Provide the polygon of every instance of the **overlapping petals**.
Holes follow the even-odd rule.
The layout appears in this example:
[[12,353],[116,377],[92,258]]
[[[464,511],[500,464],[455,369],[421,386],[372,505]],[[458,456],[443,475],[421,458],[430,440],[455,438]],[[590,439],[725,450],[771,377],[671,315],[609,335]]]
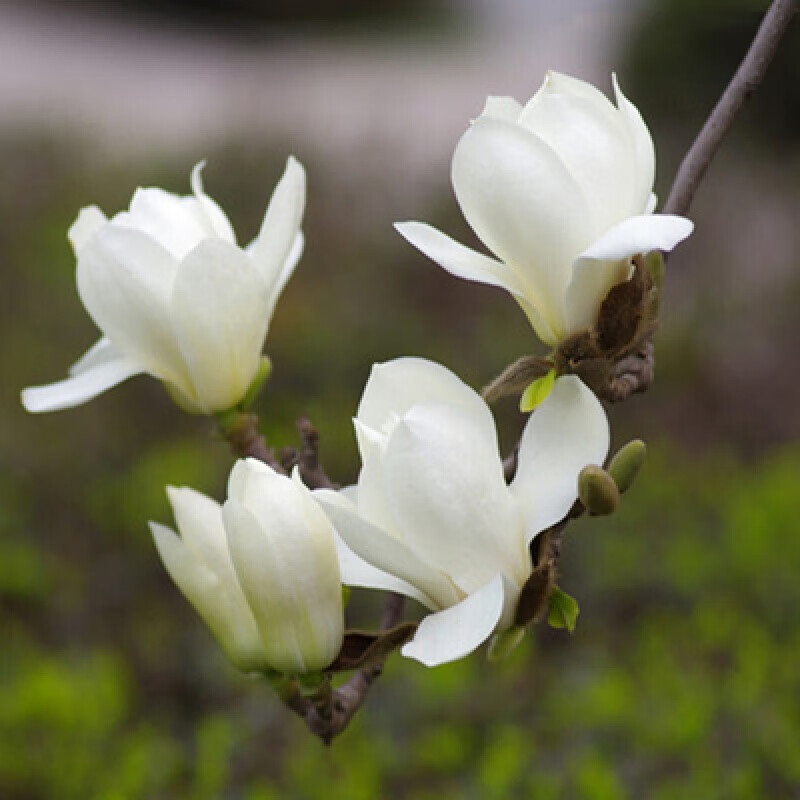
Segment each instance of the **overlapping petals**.
[[95,206],[82,210],[68,234],[77,256],[77,286],[82,302],[104,337],[72,368],[69,378],[59,383],[23,390],[22,402],[30,412],[50,411],[79,405],[136,373],[146,372],[165,382],[186,409],[209,414],[234,407],[246,393],[259,368],[261,353],[275,304],[303,251],[303,237],[300,228],[305,202],[305,173],[299,162],[291,158],[268,206],[260,234],[246,250],[238,247],[227,216],[203,190],[200,164],[192,171],[192,196],[180,197],[156,188],[136,190],[129,209],[109,219]]
[[583,466],[604,462],[610,437],[605,413],[594,395],[574,376],[558,378],[550,395],[531,417],[523,435],[517,476],[510,486],[506,486],[493,418],[483,399],[444,367],[419,358],[403,358],[373,367],[355,421],[363,465],[357,486],[338,493],[326,490],[315,493],[342,538],[355,553],[383,573],[391,573],[411,587],[401,591],[423,603],[433,613],[423,620],[413,641],[402,652],[431,666],[455,659],[473,651],[493,633],[511,625],[520,591],[531,573],[530,542],[539,533],[565,516],[577,497],[577,478]]
[[631,256],[653,250],[669,251],[692,232],[692,222],[681,217],[652,214],[655,204],[652,192],[655,170],[654,144],[640,114],[615,83],[616,107],[592,85],[551,71],[539,91],[523,106],[511,98],[490,97],[484,110],[458,142],[452,161],[452,183],[465,219],[496,259],[473,251],[432,228],[419,222],[398,223],[397,230],[412,244],[455,276],[506,288],[521,305],[540,339],[551,345],[593,323],[603,299],[614,285],[631,277]]

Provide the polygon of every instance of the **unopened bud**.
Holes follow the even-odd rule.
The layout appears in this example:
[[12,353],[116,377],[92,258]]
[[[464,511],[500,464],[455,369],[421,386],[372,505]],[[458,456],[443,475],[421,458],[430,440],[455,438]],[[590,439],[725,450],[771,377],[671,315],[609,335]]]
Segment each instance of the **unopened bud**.
[[626,492],[631,486],[644,463],[646,455],[646,445],[642,440],[636,439],[628,443],[617,452],[611,461],[608,470],[620,493]]
[[580,473],[578,481],[579,497],[582,503],[591,514],[598,515],[607,515],[615,512],[620,500],[619,490],[614,480],[608,472],[597,466],[591,465],[584,468]]

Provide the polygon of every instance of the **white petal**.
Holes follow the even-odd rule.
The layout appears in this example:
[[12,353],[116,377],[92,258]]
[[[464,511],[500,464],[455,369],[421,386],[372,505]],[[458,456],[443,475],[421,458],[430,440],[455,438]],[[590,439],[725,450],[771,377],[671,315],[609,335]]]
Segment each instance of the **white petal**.
[[484,108],[481,115],[514,123],[517,121],[522,111],[523,107],[516,99],[508,96],[488,96]]
[[637,205],[636,194],[636,158],[627,128],[621,116],[606,97],[585,83],[579,92],[571,90],[577,81],[571,78],[565,91],[565,76],[550,74],[537,94],[526,104],[518,123],[534,133],[552,148],[580,187],[588,203],[594,222],[593,234],[597,235],[620,220],[643,209],[646,196]]
[[617,105],[629,134],[632,143],[635,160],[635,170],[634,213],[648,204],[655,178],[655,151],[651,135],[638,110],[625,96],[621,91],[615,73],[612,78]]
[[375,431],[383,431],[387,422],[393,418],[400,418],[415,405],[437,403],[448,405],[466,411],[471,416],[474,425],[481,435],[491,439],[495,437],[494,421],[490,411],[482,398],[451,371],[439,364],[419,357],[403,357],[373,365],[358,407],[357,420]]
[[268,326],[269,293],[259,271],[248,255],[235,246],[221,239],[207,239],[195,248],[180,265],[174,283],[170,308],[176,337],[192,380],[197,404],[207,411],[228,410],[241,400],[256,373]]
[[266,660],[253,616],[240,592],[230,592],[224,581],[201,561],[172,530],[160,524],[151,522],[150,527],[159,554],[171,578],[218,639],[234,663],[245,671],[262,670],[269,666]]
[[580,188],[551,148],[543,140],[519,126],[487,117],[477,119],[457,145],[452,164],[452,180],[457,199],[467,221],[486,246],[505,263],[511,265],[525,288],[524,294],[559,337],[563,328],[563,300],[572,262],[591,240],[591,217]]
[[259,234],[249,248],[268,285],[277,286],[293,247],[302,222],[306,196],[306,177],[304,168],[295,158],[290,156],[283,175],[276,187],[268,206]]
[[382,529],[396,538],[402,539],[402,534],[394,530],[390,511],[387,503],[383,475],[383,457],[388,437],[384,434],[376,432],[362,423],[357,419],[353,420],[362,463],[358,478],[358,513],[368,522]]
[[76,254],[99,228],[103,226],[108,221],[106,216],[97,206],[93,205],[81,209],[76,219],[73,223],[68,232],[68,238],[72,245],[73,249]]
[[496,628],[503,614],[505,602],[504,580],[502,575],[496,575],[492,580],[459,603],[445,610],[425,617],[420,624],[413,639],[402,648],[402,655],[417,660],[427,666],[435,666],[456,660],[469,654],[489,638]]
[[[439,571],[422,561],[401,542],[359,516],[354,506],[338,493],[330,491],[316,491],[315,496],[321,504],[336,530],[351,551],[384,574],[395,575],[399,587],[392,589],[417,600],[430,609],[446,607],[458,601],[459,596],[450,580]],[[386,588],[374,583],[357,582],[353,584],[376,588]],[[343,571],[343,583],[350,583],[354,575]],[[356,573],[355,577],[365,581],[368,577]]]
[[219,575],[235,579],[227,545],[227,540],[222,519],[222,509],[220,504],[211,498],[188,487],[181,488],[168,486],[166,490],[178,529],[184,542],[206,566]]
[[503,288],[515,295],[525,296],[525,286],[510,267],[494,259],[479,253],[457,242],[431,226],[424,223],[409,221],[394,224],[395,229],[411,244],[450,273],[461,278]]
[[343,618],[338,560],[332,526],[317,506],[318,517],[312,520],[305,503],[315,504],[311,494],[284,476],[260,474],[253,471],[247,486],[247,507],[231,497],[222,509],[230,552],[239,581],[256,619],[270,664],[278,670],[294,673],[319,670],[328,665],[339,652],[343,628]]
[[395,223],[395,229],[411,244],[446,270],[457,277],[506,289],[515,297],[527,315],[539,338],[550,344],[554,344],[558,339],[534,305],[535,297],[526,297],[527,287],[522,279],[507,265],[464,246],[427,224],[416,222]]
[[107,337],[101,337],[96,343],[89,348],[83,356],[70,367],[69,372],[69,376],[74,376],[100,365],[123,358],[122,354],[116,348]]
[[638,253],[644,253],[654,250],[669,251],[693,231],[693,222],[680,216],[647,214],[626,219],[610,230],[583,252],[576,260],[573,266],[573,276],[567,291],[567,311],[568,331],[573,332],[590,325],[595,321],[601,304],[610,289],[617,284],[629,278],[633,271],[628,258]]
[[528,544],[540,531],[558,522],[566,515],[577,498],[577,482],[580,471],[589,464],[602,465],[609,449],[609,426],[603,407],[592,392],[575,376],[563,376],[557,379],[549,395],[530,417],[521,438],[517,471],[510,488],[523,510]]
[[129,211],[116,213],[111,221],[117,226],[122,226],[136,230],[151,237],[179,261],[202,240],[209,236],[205,218],[199,211],[196,199],[178,196],[159,188],[139,188],[134,192]]
[[26,410],[32,413],[47,412],[71,408],[84,403],[107,390],[142,371],[140,366],[126,359],[119,358],[84,370],[65,380],[44,386],[25,388],[21,394],[21,401]]
[[236,243],[234,231],[227,216],[215,201],[205,193],[202,180],[202,171],[207,163],[201,160],[192,170],[190,181],[194,197],[184,199],[194,201],[194,211],[201,219],[208,234],[219,237],[232,244]]
[[77,267],[77,288],[87,311],[97,325],[122,353],[141,365],[142,370],[175,384],[189,395],[193,391],[174,335],[168,309],[177,263],[156,241],[141,232],[114,224],[108,224],[99,229],[79,253]]
[[422,560],[448,575],[466,594],[474,591],[500,571],[522,584],[529,571],[529,560],[523,539],[522,521],[505,481],[495,435],[485,437],[476,429],[471,417],[460,409],[441,405],[417,406],[407,413],[390,438],[384,460],[384,475],[387,497],[393,518],[408,545]]
[[301,230],[296,235],[294,242],[275,283],[270,287],[268,316],[271,318],[278,300],[286,284],[292,275],[304,251],[305,243],[305,239]]

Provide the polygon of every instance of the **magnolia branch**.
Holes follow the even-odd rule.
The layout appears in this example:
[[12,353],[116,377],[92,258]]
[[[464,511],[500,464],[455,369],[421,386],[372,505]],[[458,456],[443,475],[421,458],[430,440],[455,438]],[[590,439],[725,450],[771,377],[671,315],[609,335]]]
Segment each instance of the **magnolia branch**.
[[752,43],[739,67],[708,118],[694,142],[682,161],[664,208],[664,213],[682,215],[687,212],[707,169],[746,100],[751,96],[761,83],[793,16],[798,8],[798,0],[774,0],[764,17]]

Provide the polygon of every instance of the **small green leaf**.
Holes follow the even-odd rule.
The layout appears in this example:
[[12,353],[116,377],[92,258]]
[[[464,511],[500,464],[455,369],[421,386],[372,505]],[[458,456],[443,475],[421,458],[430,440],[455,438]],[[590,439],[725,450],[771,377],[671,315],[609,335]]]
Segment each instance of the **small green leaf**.
[[548,619],[548,623],[552,628],[562,629],[566,628],[570,633],[574,632],[579,611],[579,605],[575,599],[555,586],[550,596]]
[[527,386],[520,399],[520,409],[523,413],[532,411],[543,402],[553,388],[556,376],[555,369],[551,369],[543,376],[535,380]]
[[491,640],[487,654],[489,662],[494,663],[507,657],[520,643],[524,637],[526,628],[517,626],[505,631],[494,635]]

